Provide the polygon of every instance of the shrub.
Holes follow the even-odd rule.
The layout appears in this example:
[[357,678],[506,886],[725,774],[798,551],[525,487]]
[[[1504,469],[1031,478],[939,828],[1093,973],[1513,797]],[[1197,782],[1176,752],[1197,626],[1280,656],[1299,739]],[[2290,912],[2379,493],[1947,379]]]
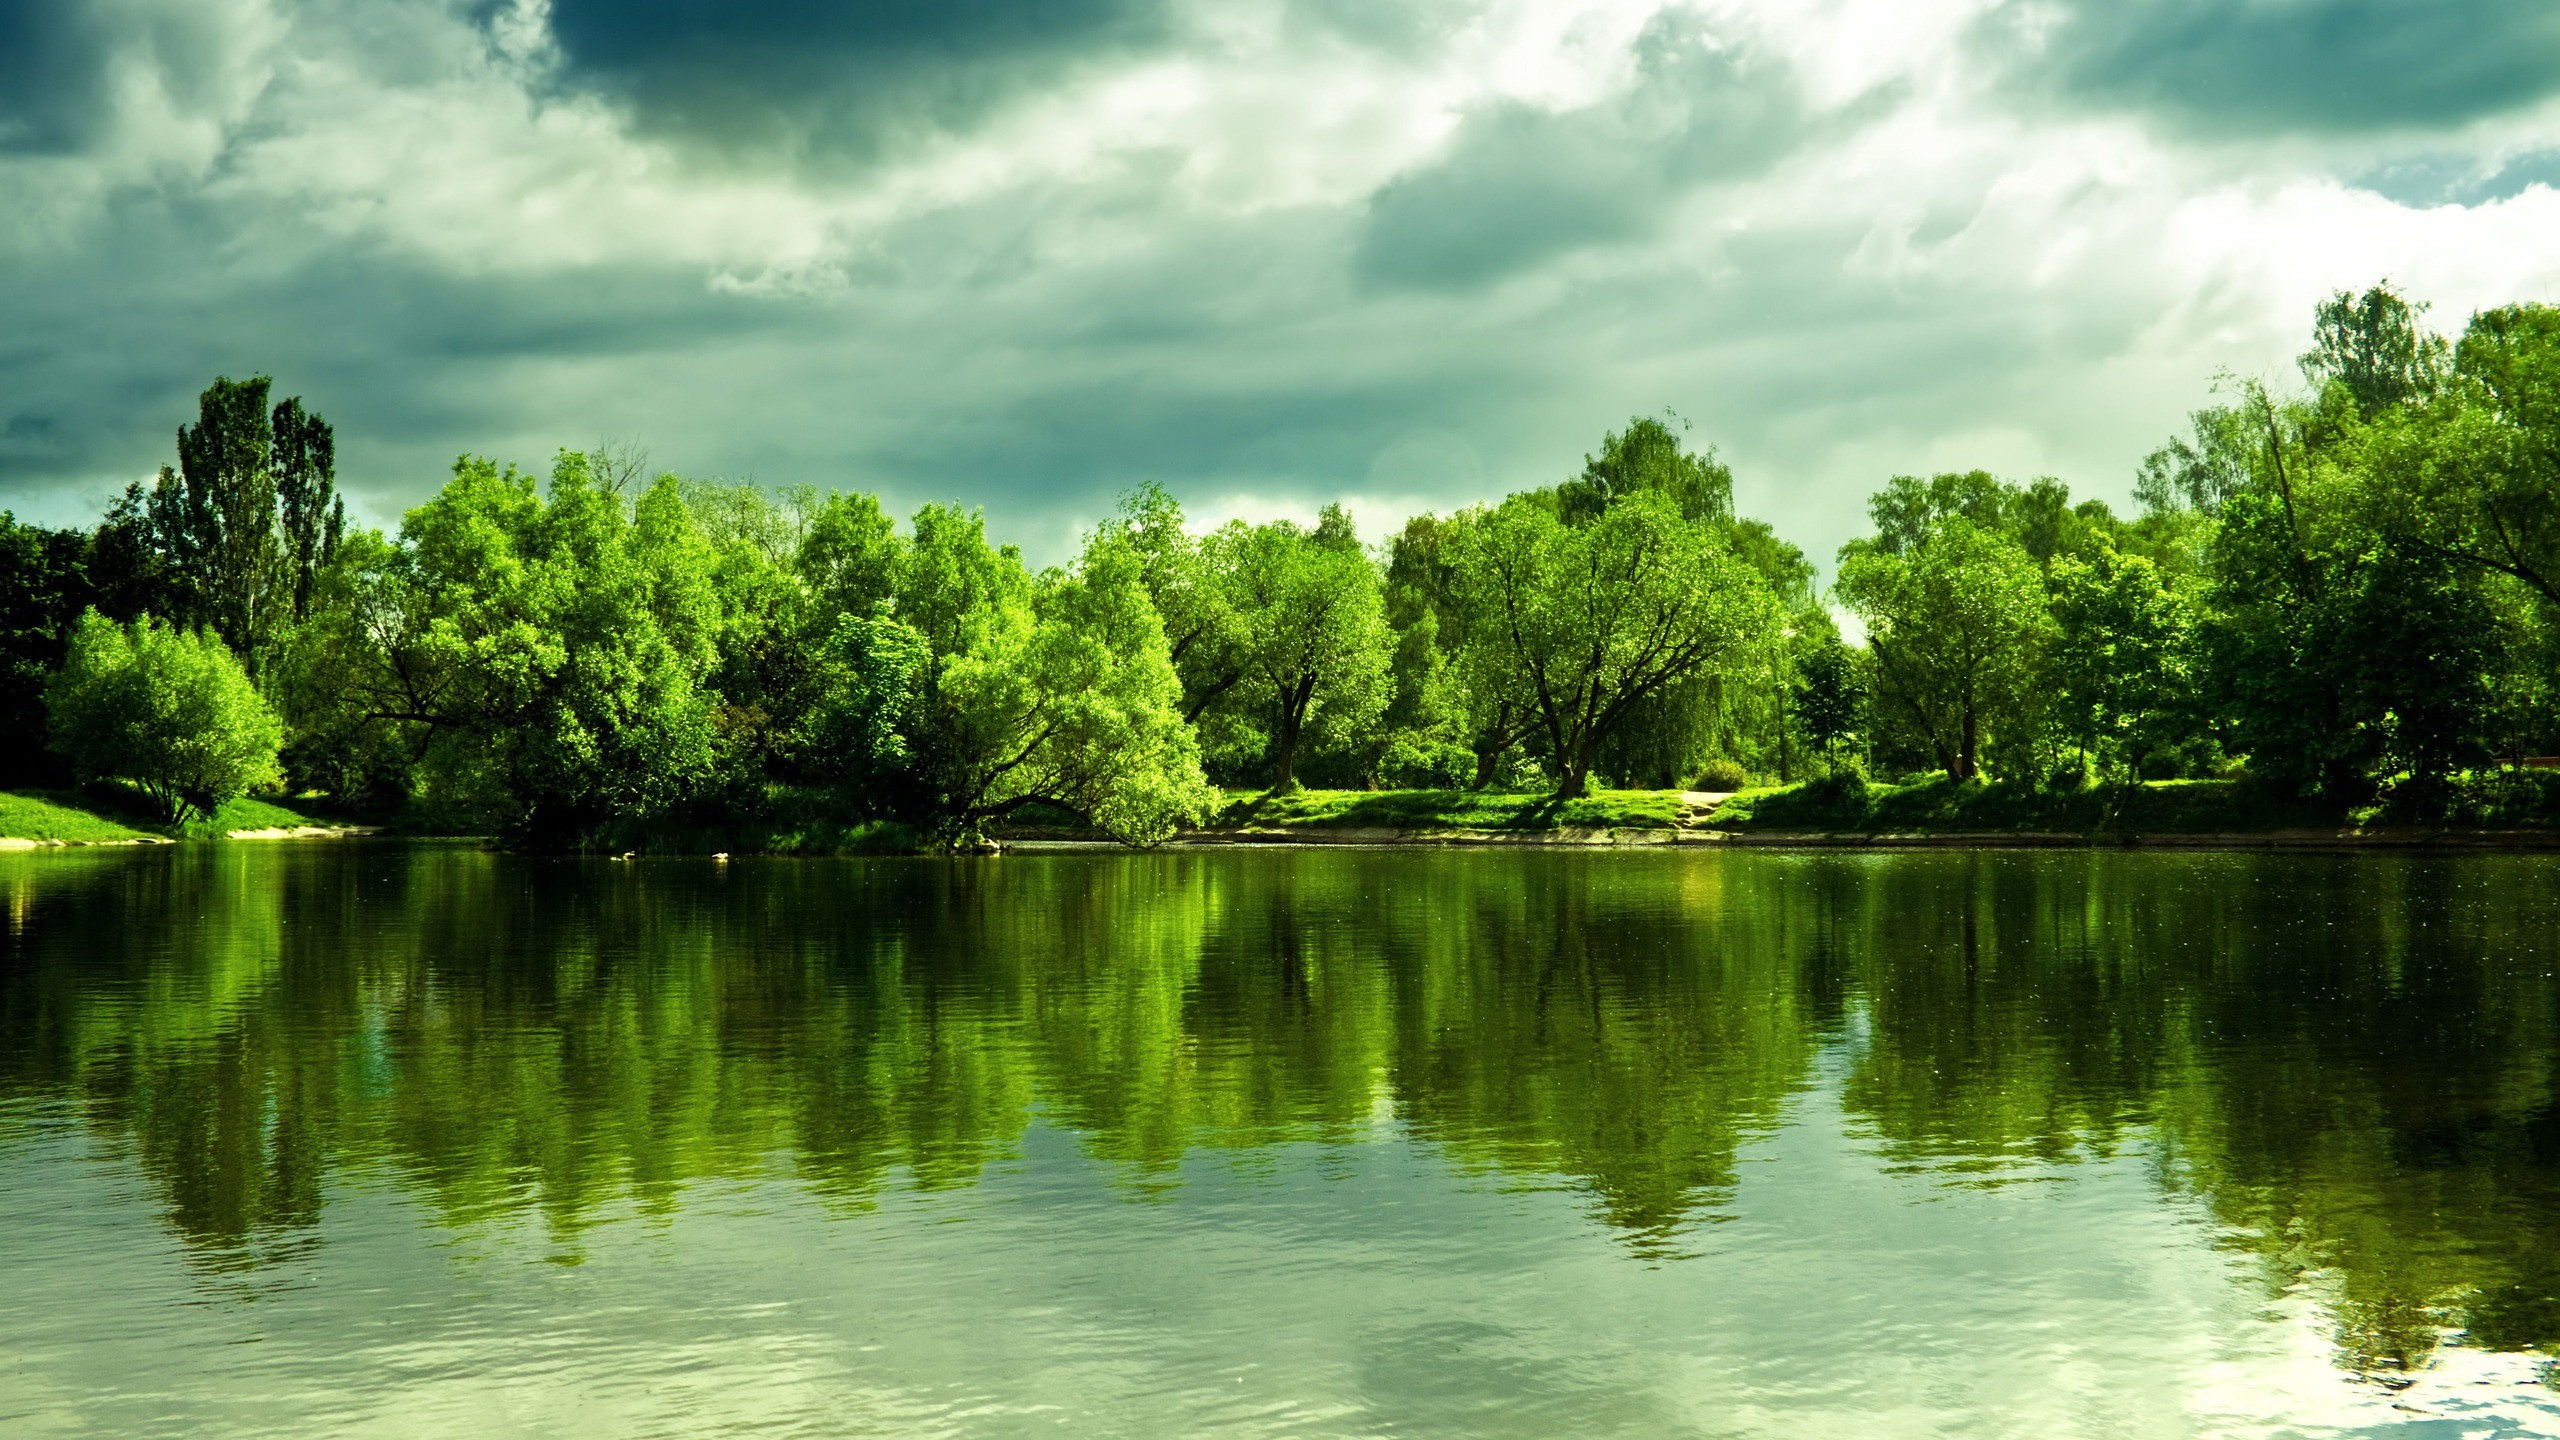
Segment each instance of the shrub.
[[1705,763],[1691,780],[1690,789],[1706,792],[1732,792],[1748,788],[1751,782],[1750,774],[1737,762],[1728,757],[1718,757]]
[[2560,824],[2560,771],[2502,768],[2465,772],[2433,783],[2405,778],[2386,791],[2376,817],[2388,823],[2444,823],[2485,826]]
[[1805,805],[1826,813],[1835,813],[1853,817],[1862,814],[1867,802],[1867,779],[1862,768],[1853,761],[1835,767],[1825,774],[1805,784],[1800,791]]
[[1395,789],[1464,789],[1473,780],[1476,759],[1466,747],[1447,741],[1437,741],[1407,731],[1390,738],[1379,760],[1378,773],[1382,785]]
[[145,616],[121,628],[90,609],[77,622],[63,666],[46,687],[53,743],[87,779],[125,779],[151,798],[171,820],[211,815],[220,804],[276,779],[282,724],[228,648],[210,632],[175,629]]

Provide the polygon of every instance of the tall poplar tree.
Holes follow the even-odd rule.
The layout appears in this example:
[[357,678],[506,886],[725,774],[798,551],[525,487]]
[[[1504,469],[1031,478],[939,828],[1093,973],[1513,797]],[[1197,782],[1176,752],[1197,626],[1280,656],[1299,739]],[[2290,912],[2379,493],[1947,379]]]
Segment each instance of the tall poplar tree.
[[237,381],[221,376],[199,396],[197,421],[177,430],[178,466],[162,468],[152,489],[129,488],[122,513],[139,526],[164,578],[166,600],[182,622],[207,625],[254,665],[286,626],[308,616],[315,576],[334,554],[343,536],[344,508],[334,486],[334,435],[331,427],[294,397],[269,407],[271,379],[263,375]]

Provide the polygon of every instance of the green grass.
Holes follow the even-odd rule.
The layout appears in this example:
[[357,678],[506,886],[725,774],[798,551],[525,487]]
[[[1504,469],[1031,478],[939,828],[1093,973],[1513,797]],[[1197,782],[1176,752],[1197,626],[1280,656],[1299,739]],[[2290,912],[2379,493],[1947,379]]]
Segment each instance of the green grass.
[[209,835],[225,835],[236,830],[290,828],[325,823],[305,814],[271,802],[243,797],[224,802],[209,821],[194,822],[189,828],[190,835],[199,830]]
[[712,824],[667,821],[614,823],[603,827],[572,848],[586,853],[686,855],[735,854],[822,855],[847,854],[913,854],[925,849],[925,837],[908,824],[883,820],[859,821],[820,819],[749,819]]
[[125,842],[161,838],[161,832],[144,830],[98,813],[82,804],[83,797],[55,794],[0,792],[0,836],[18,839],[85,844]]
[[200,839],[219,838],[234,830],[288,828],[318,823],[304,813],[267,801],[243,798],[225,802],[211,818],[195,817],[177,825],[166,822],[137,794],[118,787],[94,786],[80,791],[0,792],[0,837],[81,844],[95,844],[171,838]]
[[1300,790],[1279,796],[1254,792],[1234,795],[1208,827],[1213,830],[1260,829],[1387,829],[1405,831],[1456,829],[1529,832],[1573,828],[1669,829],[1679,827],[1684,807],[1677,791],[1600,791],[1567,801],[1549,795],[1448,790]]
[[1928,833],[2210,834],[2343,826],[2349,819],[2339,807],[2272,799],[2239,780],[2164,781],[2055,790],[2020,784],[1955,783],[1937,777],[1907,785],[1832,781],[1742,792],[1704,822],[1711,829],[1766,833]]

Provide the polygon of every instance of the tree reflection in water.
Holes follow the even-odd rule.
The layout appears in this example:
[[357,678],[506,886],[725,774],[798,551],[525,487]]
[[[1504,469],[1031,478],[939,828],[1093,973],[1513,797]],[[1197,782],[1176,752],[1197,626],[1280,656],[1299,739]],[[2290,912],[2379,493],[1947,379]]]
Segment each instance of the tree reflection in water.
[[0,960],[0,1100],[68,1101],[96,1140],[133,1158],[200,1264],[255,1268],[311,1235],[334,1169],[386,1167],[451,1226],[533,1210],[562,1242],[621,1209],[672,1212],[695,1183],[786,1174],[841,1208],[863,1209],[887,1187],[961,1188],[1016,1151],[1035,1115],[1068,1129],[1140,1199],[1178,1197],[1179,1163],[1194,1150],[1404,1137],[1474,1172],[1576,1187],[1639,1257],[1670,1264],[1737,1189],[1737,1157],[1809,1088],[1831,1086],[1879,1163],[1952,1187],[2067,1179],[2079,1159],[2134,1152],[2262,1266],[2270,1289],[2317,1294],[2352,1370],[2416,1367],[2450,1334],[2494,1350],[2560,1345],[2560,895],[2545,859],[2049,853],[1862,855],[1331,852],[1016,855],[999,859],[606,863],[497,856],[464,848],[351,845],[0,858],[9,921]]

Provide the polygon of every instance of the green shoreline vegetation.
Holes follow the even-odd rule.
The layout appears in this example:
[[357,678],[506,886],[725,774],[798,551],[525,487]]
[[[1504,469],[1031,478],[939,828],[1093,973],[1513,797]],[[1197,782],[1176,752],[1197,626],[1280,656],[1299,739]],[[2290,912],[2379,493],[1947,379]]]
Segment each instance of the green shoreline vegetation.
[[[1734,509],[1732,471],[1665,422],[1637,417],[1560,483],[1407,525],[1365,545],[1344,511],[1195,533],[1165,487],[1142,483],[1064,565],[1035,569],[961,504],[925,504],[900,526],[873,496],[654,476],[631,451],[561,452],[544,478],[473,455],[390,535],[346,523],[329,424],[259,378],[214,381],[155,484],[132,486],[91,529],[41,529],[0,515],[0,732],[48,739],[0,758],[0,832],[223,834],[241,807],[293,795],[274,828],[319,812],[546,849],[828,851],[987,848],[1008,834],[1081,833],[1144,846],[1185,834],[1682,829],[1731,833],[2129,834],[2560,825],[2560,772],[2526,763],[2560,749],[2560,308],[2525,303],[2479,312],[2452,338],[2386,285],[2321,304],[2298,388],[2235,380],[2140,465],[2132,519],[2047,477],[2015,482],[1980,471],[1892,477],[1868,502],[1872,531],[1840,549],[1827,590],[1799,549]],[[62,808],[73,785],[140,805],[137,825]]]

